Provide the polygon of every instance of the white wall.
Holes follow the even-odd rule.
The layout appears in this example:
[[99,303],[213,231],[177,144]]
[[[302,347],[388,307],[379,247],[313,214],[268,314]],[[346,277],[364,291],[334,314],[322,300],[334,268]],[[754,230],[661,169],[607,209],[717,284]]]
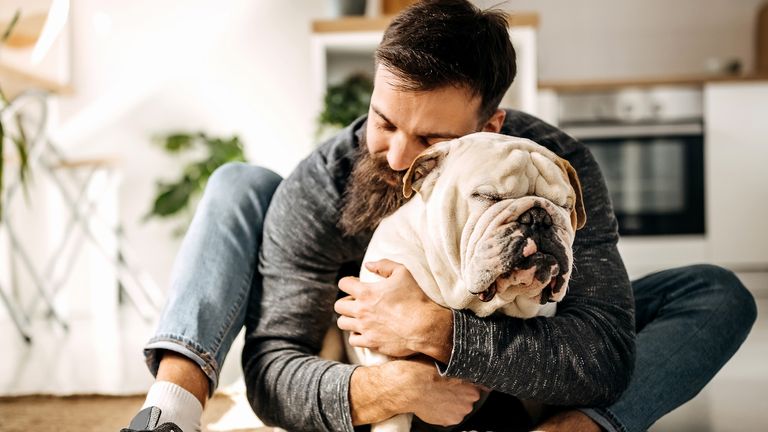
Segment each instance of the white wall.
[[[150,207],[156,179],[176,176],[179,166],[150,144],[151,135],[172,130],[202,130],[216,134],[240,134],[251,160],[286,176],[312,145],[316,114],[304,104],[311,90],[309,42],[311,20],[328,16],[328,2],[313,0],[231,0],[226,2],[169,0],[72,0],[70,20],[72,95],[61,99],[59,125],[52,131],[55,138],[72,155],[88,156],[101,155],[117,156],[123,181],[119,191],[120,218],[133,245],[139,252],[141,266],[148,270],[162,288],[166,288],[179,241],[171,239],[172,224],[154,222],[142,225],[139,221]],[[538,41],[540,79],[564,79],[656,75],[700,72],[709,57],[741,58],[746,68],[752,67],[753,17],[761,0],[634,0],[630,1],[588,0],[569,2],[551,0],[510,0],[503,5],[506,9],[538,12],[542,18]],[[498,0],[477,0],[482,7],[497,4]]]
[[635,77],[700,73],[705,71],[708,59],[740,59],[746,71],[750,71],[754,63],[754,51],[755,25],[757,10],[764,0],[586,0],[573,1],[552,0],[474,0],[478,6],[487,7],[500,4],[504,10],[537,11],[541,19],[538,38],[539,56],[539,77],[543,80],[557,80]]
[[[313,134],[313,114],[302,108],[302,100],[309,91],[309,36],[311,19],[321,17],[324,11],[322,2],[312,1],[256,1],[204,2],[143,0],[130,2],[81,0],[73,6],[75,97],[63,103],[61,141],[74,152],[115,154],[120,158],[123,180],[120,197],[121,215],[128,237],[141,255],[140,264],[153,275],[162,288],[166,288],[178,242],[171,239],[170,230],[179,223],[138,222],[150,207],[157,178],[171,179],[179,175],[179,166],[149,142],[153,134],[175,130],[202,131],[223,135],[238,134],[246,146],[246,151],[251,161],[287,175],[310,147]],[[110,28],[101,30],[100,22],[111,22]]]
[[[326,16],[326,3],[317,1],[239,0],[226,2],[175,0],[153,1],[73,0],[70,12],[71,64],[73,95],[59,98],[58,118],[51,130],[52,137],[73,157],[115,156],[122,180],[118,200],[126,234],[138,256],[138,264],[149,272],[162,288],[167,288],[171,267],[180,241],[172,239],[171,232],[178,223],[151,222],[143,225],[139,220],[150,209],[156,179],[173,179],[181,172],[178,162],[168,158],[149,141],[152,135],[175,130],[198,131],[224,135],[239,134],[251,161],[287,175],[313,145],[314,115],[302,105],[309,92],[309,40],[311,20]],[[61,227],[40,230],[40,223],[28,223],[23,237],[34,250],[48,251],[52,246],[46,244]],[[55,220],[57,216],[38,206],[31,211]],[[69,286],[84,293],[89,291],[82,286]],[[112,288],[94,285],[90,291]],[[73,281],[81,280],[88,275],[74,275]]]
[[[128,131],[147,137],[153,133],[174,128],[193,129],[201,128],[212,132],[241,134],[253,159],[287,174],[297,158],[290,150],[306,143],[312,136],[312,115],[301,110],[301,102],[307,90],[310,20],[323,15],[323,3],[314,1],[230,1],[225,3],[208,1],[157,1],[144,0],[131,2],[80,0],[73,3],[74,97],[66,99],[62,105],[62,122],[64,127],[59,140],[80,152],[90,151],[91,147],[104,148],[104,143],[88,135],[87,130],[109,132],[113,139]],[[132,146],[111,145],[106,146],[123,154],[136,151],[140,143],[134,141]],[[265,141],[274,142],[274,146],[263,146]],[[130,122],[122,116],[136,116]]]

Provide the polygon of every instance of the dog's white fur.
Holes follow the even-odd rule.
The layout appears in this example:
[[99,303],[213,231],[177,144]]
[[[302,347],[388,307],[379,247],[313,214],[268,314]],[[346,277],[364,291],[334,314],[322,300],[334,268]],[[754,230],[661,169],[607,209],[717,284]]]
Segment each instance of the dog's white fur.
[[[569,164],[547,149],[529,140],[497,134],[480,132],[432,146],[416,159],[405,177],[404,193],[408,196],[415,189],[419,194],[381,222],[370,243],[363,262],[387,259],[403,264],[431,300],[444,307],[455,309],[470,309],[479,316],[487,316],[497,311],[515,317],[528,318],[539,315],[554,316],[557,301],[565,295],[572,265],[572,245],[576,230],[585,224],[580,188],[575,172]],[[533,206],[544,208],[552,219],[555,235],[567,253],[568,269],[562,274],[566,282],[559,291],[550,297],[551,302],[541,306],[539,299],[550,281],[537,281],[528,270],[502,274],[500,258],[502,245],[497,242],[500,232]],[[356,363],[374,365],[389,361],[388,357],[367,349],[347,347],[350,359]],[[401,415],[373,426],[373,431],[410,431],[411,415]],[[481,301],[476,294],[495,281],[498,287],[498,293],[488,302]],[[376,282],[382,278],[363,267],[359,276],[362,282]]]

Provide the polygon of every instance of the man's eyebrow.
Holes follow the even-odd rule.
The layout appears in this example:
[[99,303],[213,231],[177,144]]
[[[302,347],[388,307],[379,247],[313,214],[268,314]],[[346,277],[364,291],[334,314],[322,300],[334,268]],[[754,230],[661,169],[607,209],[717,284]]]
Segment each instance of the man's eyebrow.
[[[450,132],[430,132],[426,133],[417,133],[416,135],[426,139],[442,138],[449,139],[453,139],[461,137],[463,135]],[[371,109],[380,117],[389,124],[394,126],[394,123],[391,121],[378,109],[375,106],[371,105]]]
[[390,124],[393,125],[393,123],[378,109],[375,106],[371,105],[371,109],[380,117],[385,121]]
[[457,134],[453,133],[443,133],[437,132],[439,133],[433,133],[419,134],[420,137],[428,139],[438,138],[453,139],[461,137],[462,135]]

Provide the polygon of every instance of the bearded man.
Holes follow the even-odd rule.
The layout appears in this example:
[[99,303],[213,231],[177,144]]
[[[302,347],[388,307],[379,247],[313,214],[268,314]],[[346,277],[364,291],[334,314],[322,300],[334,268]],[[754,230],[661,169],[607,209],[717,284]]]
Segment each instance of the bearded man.
[[[146,347],[147,362],[156,379],[142,411],[127,430],[197,431],[203,404],[217,386],[220,368],[235,336],[245,325],[246,339],[242,359],[249,399],[256,414],[267,424],[293,431],[347,431],[403,413],[413,413],[422,421],[416,428],[437,430],[454,425],[457,430],[634,431],[645,430],[661,416],[693,397],[734,353],[748,333],[756,315],[754,299],[731,272],[714,266],[696,266],[663,271],[630,283],[617,248],[617,224],[599,168],[587,148],[563,132],[527,114],[497,107],[516,74],[515,56],[503,13],[479,10],[465,0],[420,1],[393,19],[376,53],[375,83],[369,113],[317,148],[284,180],[266,169],[240,164],[223,166],[212,177],[179,253],[171,295],[155,336]],[[440,308],[426,297],[401,263],[375,262],[368,267],[387,279],[372,285],[347,277],[357,271],[372,233],[379,222],[403,203],[401,176],[417,156],[433,144],[479,131],[488,131],[527,138],[548,148],[575,168],[582,185],[587,224],[574,238],[574,270],[568,291],[554,317],[523,320],[506,316],[477,317],[470,312]],[[352,332],[351,345],[371,348],[400,360],[366,368],[318,358],[325,332],[334,322],[334,306],[340,314],[339,327]],[[555,407],[540,424],[531,424],[518,400],[533,400]],[[473,413],[481,389],[492,391],[484,406]],[[339,288],[351,296],[341,298]]]

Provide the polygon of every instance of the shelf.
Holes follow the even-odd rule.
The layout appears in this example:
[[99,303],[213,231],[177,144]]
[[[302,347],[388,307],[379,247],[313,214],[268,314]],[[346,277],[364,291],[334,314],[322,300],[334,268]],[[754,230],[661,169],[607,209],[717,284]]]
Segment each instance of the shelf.
[[[28,16],[21,15],[13,30],[4,44],[7,48],[30,48],[36,43],[46,21],[47,15],[43,14],[36,14]],[[0,22],[0,33],[4,33],[11,21]]]
[[[75,170],[85,168],[99,169],[102,168],[111,168],[117,166],[120,161],[117,157],[100,157],[98,158],[64,159],[51,166],[51,169],[58,170],[58,169]],[[7,154],[4,161],[10,165],[18,165],[19,161],[15,155]]]
[[313,33],[353,32],[378,31],[382,31],[386,29],[393,17],[394,16],[384,16],[378,18],[356,17],[346,17],[338,19],[328,20],[318,20],[312,22],[312,29]]
[[703,86],[708,83],[717,82],[763,81],[768,80],[768,75],[731,75],[701,74],[699,75],[669,76],[648,77],[640,78],[604,79],[560,80],[540,81],[537,87],[541,90],[552,90],[556,92],[579,92],[584,91],[607,90],[630,87],[647,87],[672,85],[679,86]]
[[116,166],[119,161],[117,157],[103,157],[99,158],[79,159],[69,159],[63,160],[51,168],[58,169],[70,169],[93,168],[108,168]]
[[37,89],[44,90],[57,95],[67,95],[73,93],[71,85],[55,82],[17,69],[7,65],[0,64],[0,83],[2,83],[2,89],[7,98],[11,99],[26,90],[31,89]]
[[[347,17],[330,20],[317,20],[312,23],[312,33],[358,32],[380,32],[385,30],[395,15],[390,15],[377,18],[359,17]],[[535,13],[513,13],[508,16],[508,23],[510,27],[538,27],[539,23],[539,16]]]

